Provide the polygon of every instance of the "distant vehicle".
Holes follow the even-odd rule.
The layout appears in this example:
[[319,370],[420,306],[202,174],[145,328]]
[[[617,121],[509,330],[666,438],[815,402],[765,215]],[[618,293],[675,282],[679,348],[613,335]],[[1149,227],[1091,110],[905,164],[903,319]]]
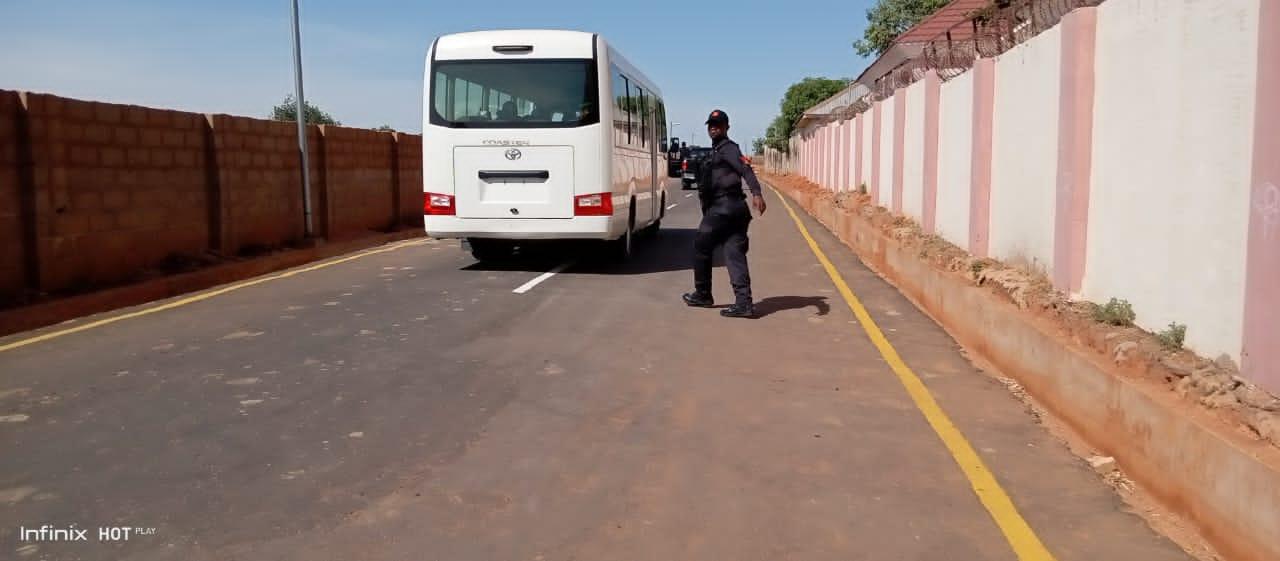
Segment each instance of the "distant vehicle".
[[464,238],[477,259],[488,260],[506,257],[524,239],[592,239],[612,241],[622,257],[631,254],[633,236],[643,230],[656,232],[664,215],[666,195],[659,167],[664,156],[659,140],[667,137],[665,107],[659,88],[603,39],[592,33],[546,30],[513,30],[459,33],[438,37],[427,54],[424,89],[423,160],[425,231],[434,238]]
[[682,189],[688,189],[695,188],[698,175],[704,162],[711,152],[711,148],[707,147],[696,147],[690,147],[682,163]]
[[682,156],[680,139],[676,137],[672,137],[665,145],[666,149],[667,173],[669,177],[681,177],[681,168]]

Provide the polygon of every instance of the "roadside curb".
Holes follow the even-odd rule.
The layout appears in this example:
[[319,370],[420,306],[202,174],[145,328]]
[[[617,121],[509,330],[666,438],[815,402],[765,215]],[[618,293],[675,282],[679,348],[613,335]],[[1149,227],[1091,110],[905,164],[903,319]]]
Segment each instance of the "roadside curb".
[[1034,398],[1081,435],[1092,446],[1115,458],[1129,476],[1168,508],[1195,524],[1206,539],[1230,559],[1257,561],[1280,558],[1280,452],[1266,443],[1250,441],[1203,412],[1189,406],[1168,390],[1133,378],[1089,351],[1064,342],[1055,327],[1028,314],[989,290],[970,284],[962,275],[937,269],[871,223],[867,218],[836,207],[816,193],[770,184],[821,223],[866,264],[942,325],[958,342],[1006,375],[1018,381]]
[[53,325],[73,319],[165,299],[302,265],[308,263],[385,244],[426,236],[422,229],[408,229],[293,250],[251,259],[216,265],[200,270],[152,279],[129,285],[58,299],[0,312],[0,337]]

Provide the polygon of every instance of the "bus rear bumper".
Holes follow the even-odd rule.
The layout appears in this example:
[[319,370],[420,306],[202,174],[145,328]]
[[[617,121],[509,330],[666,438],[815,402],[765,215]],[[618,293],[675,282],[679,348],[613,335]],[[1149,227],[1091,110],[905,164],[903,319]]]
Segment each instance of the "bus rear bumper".
[[493,219],[459,218],[455,216],[429,216],[424,216],[424,228],[428,236],[440,239],[465,238],[498,239],[536,239],[540,240],[561,239],[609,240],[620,238],[625,228],[625,221],[615,225],[613,217],[605,216],[583,216],[564,219]]

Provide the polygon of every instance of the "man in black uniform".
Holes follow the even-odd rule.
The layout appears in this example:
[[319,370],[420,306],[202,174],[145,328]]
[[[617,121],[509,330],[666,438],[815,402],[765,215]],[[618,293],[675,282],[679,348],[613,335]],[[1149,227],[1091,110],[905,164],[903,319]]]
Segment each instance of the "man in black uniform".
[[742,186],[744,178],[751,192],[754,207],[762,215],[766,209],[760,185],[747,159],[742,154],[737,144],[727,137],[729,126],[728,116],[723,111],[714,110],[706,122],[713,145],[711,153],[699,167],[698,186],[703,215],[694,243],[694,292],[682,295],[684,302],[689,306],[710,307],[714,304],[711,291],[712,258],[715,248],[723,244],[726,264],[735,296],[735,304],[722,310],[721,315],[727,317],[753,317],[755,314],[746,255],[748,250],[748,227],[752,218]]

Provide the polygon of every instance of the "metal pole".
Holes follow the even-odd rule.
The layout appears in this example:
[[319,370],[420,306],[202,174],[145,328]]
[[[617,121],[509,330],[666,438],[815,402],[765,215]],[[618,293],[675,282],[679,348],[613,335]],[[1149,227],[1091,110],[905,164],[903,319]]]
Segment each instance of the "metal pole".
[[308,239],[314,237],[311,194],[310,189],[309,172],[308,144],[306,135],[305,104],[303,89],[298,0],[292,0],[292,24],[295,79],[296,122],[301,165],[305,235]]

